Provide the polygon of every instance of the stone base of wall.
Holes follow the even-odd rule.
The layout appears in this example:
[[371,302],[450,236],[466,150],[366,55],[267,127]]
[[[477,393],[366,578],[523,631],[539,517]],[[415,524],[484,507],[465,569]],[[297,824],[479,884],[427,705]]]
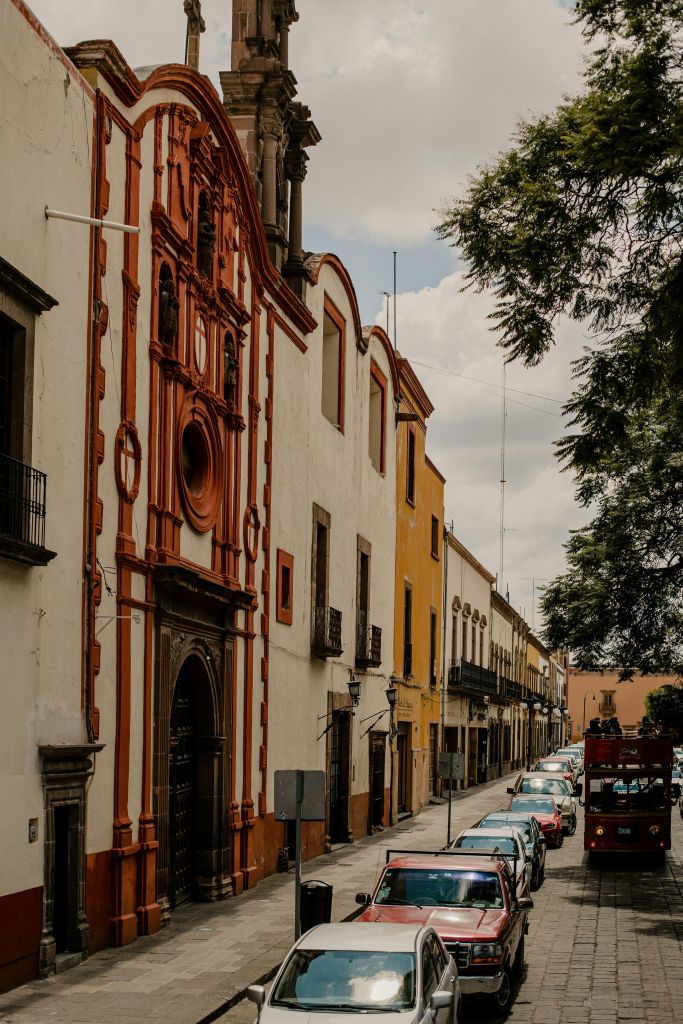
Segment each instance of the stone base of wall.
[[38,887],[0,897],[0,993],[5,992],[38,976],[39,952],[43,918],[43,887]]

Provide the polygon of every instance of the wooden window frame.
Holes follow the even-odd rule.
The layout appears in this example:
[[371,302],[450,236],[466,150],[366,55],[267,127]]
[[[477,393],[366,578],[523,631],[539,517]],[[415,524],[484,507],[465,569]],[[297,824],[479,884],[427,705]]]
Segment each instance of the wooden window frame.
[[[293,591],[294,569],[294,556],[278,548],[277,551],[276,602],[276,621],[291,626],[293,622]],[[284,605],[283,570],[287,569],[289,573],[289,606]]]
[[431,556],[438,561],[440,560],[439,545],[439,527],[440,523],[438,517],[432,514],[431,521]]
[[[324,308],[323,313],[329,317],[339,331],[339,347],[337,383],[338,393],[337,401],[338,423],[333,425],[343,434],[345,430],[345,364],[346,342],[346,321],[341,312],[326,293],[324,299]],[[323,338],[324,336],[324,317],[323,318]]]
[[[380,443],[380,462],[379,473],[384,476],[386,472],[386,407],[387,385],[387,378],[382,372],[374,360],[371,360],[370,369],[370,377],[377,385],[380,391],[381,398],[380,402],[381,412]],[[368,421],[368,432],[370,425],[370,415]],[[374,465],[371,458],[371,463]]]
[[[415,507],[416,503],[416,431],[412,426],[408,425],[406,447],[406,500],[411,506]],[[411,471],[411,441],[412,443],[412,474]]]

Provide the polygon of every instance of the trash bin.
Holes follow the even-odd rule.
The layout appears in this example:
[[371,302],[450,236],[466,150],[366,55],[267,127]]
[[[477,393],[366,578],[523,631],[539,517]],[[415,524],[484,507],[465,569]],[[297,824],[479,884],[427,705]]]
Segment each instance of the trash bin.
[[331,913],[333,889],[333,885],[317,880],[311,880],[300,883],[300,921],[302,934],[316,925],[331,922]]

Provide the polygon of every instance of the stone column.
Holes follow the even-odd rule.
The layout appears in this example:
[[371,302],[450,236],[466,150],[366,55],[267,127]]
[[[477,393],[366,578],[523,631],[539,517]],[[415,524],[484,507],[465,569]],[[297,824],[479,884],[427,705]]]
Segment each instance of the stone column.
[[262,171],[262,214],[265,227],[277,227],[277,163],[278,127],[275,117],[263,118],[261,123],[263,146]]
[[299,268],[303,263],[302,234],[302,185],[306,174],[307,154],[302,150],[288,150],[286,164],[287,175],[290,181],[289,228],[289,246],[287,264],[289,268],[295,265]]

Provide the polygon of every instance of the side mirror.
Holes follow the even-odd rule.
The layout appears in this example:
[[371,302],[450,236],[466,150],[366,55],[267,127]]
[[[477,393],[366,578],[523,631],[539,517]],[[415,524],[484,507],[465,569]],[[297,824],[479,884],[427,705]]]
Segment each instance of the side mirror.
[[430,998],[430,1013],[434,1021],[439,1010],[448,1008],[452,1005],[453,995],[450,991],[435,991]]
[[506,790],[507,793],[513,795],[515,794],[515,789],[512,787],[508,787]]
[[533,899],[526,897],[520,897],[516,902],[515,910],[520,911],[524,911],[533,909],[534,905]]
[[259,1009],[259,1017],[263,1005],[265,1001],[265,990],[263,986],[257,985],[252,985],[247,988],[246,996],[248,1000],[256,1004]]
[[370,893],[356,893],[355,902],[360,905],[365,906],[370,904],[372,898]]
[[583,790],[583,784],[579,783],[574,785],[573,795],[577,797],[581,797]]

